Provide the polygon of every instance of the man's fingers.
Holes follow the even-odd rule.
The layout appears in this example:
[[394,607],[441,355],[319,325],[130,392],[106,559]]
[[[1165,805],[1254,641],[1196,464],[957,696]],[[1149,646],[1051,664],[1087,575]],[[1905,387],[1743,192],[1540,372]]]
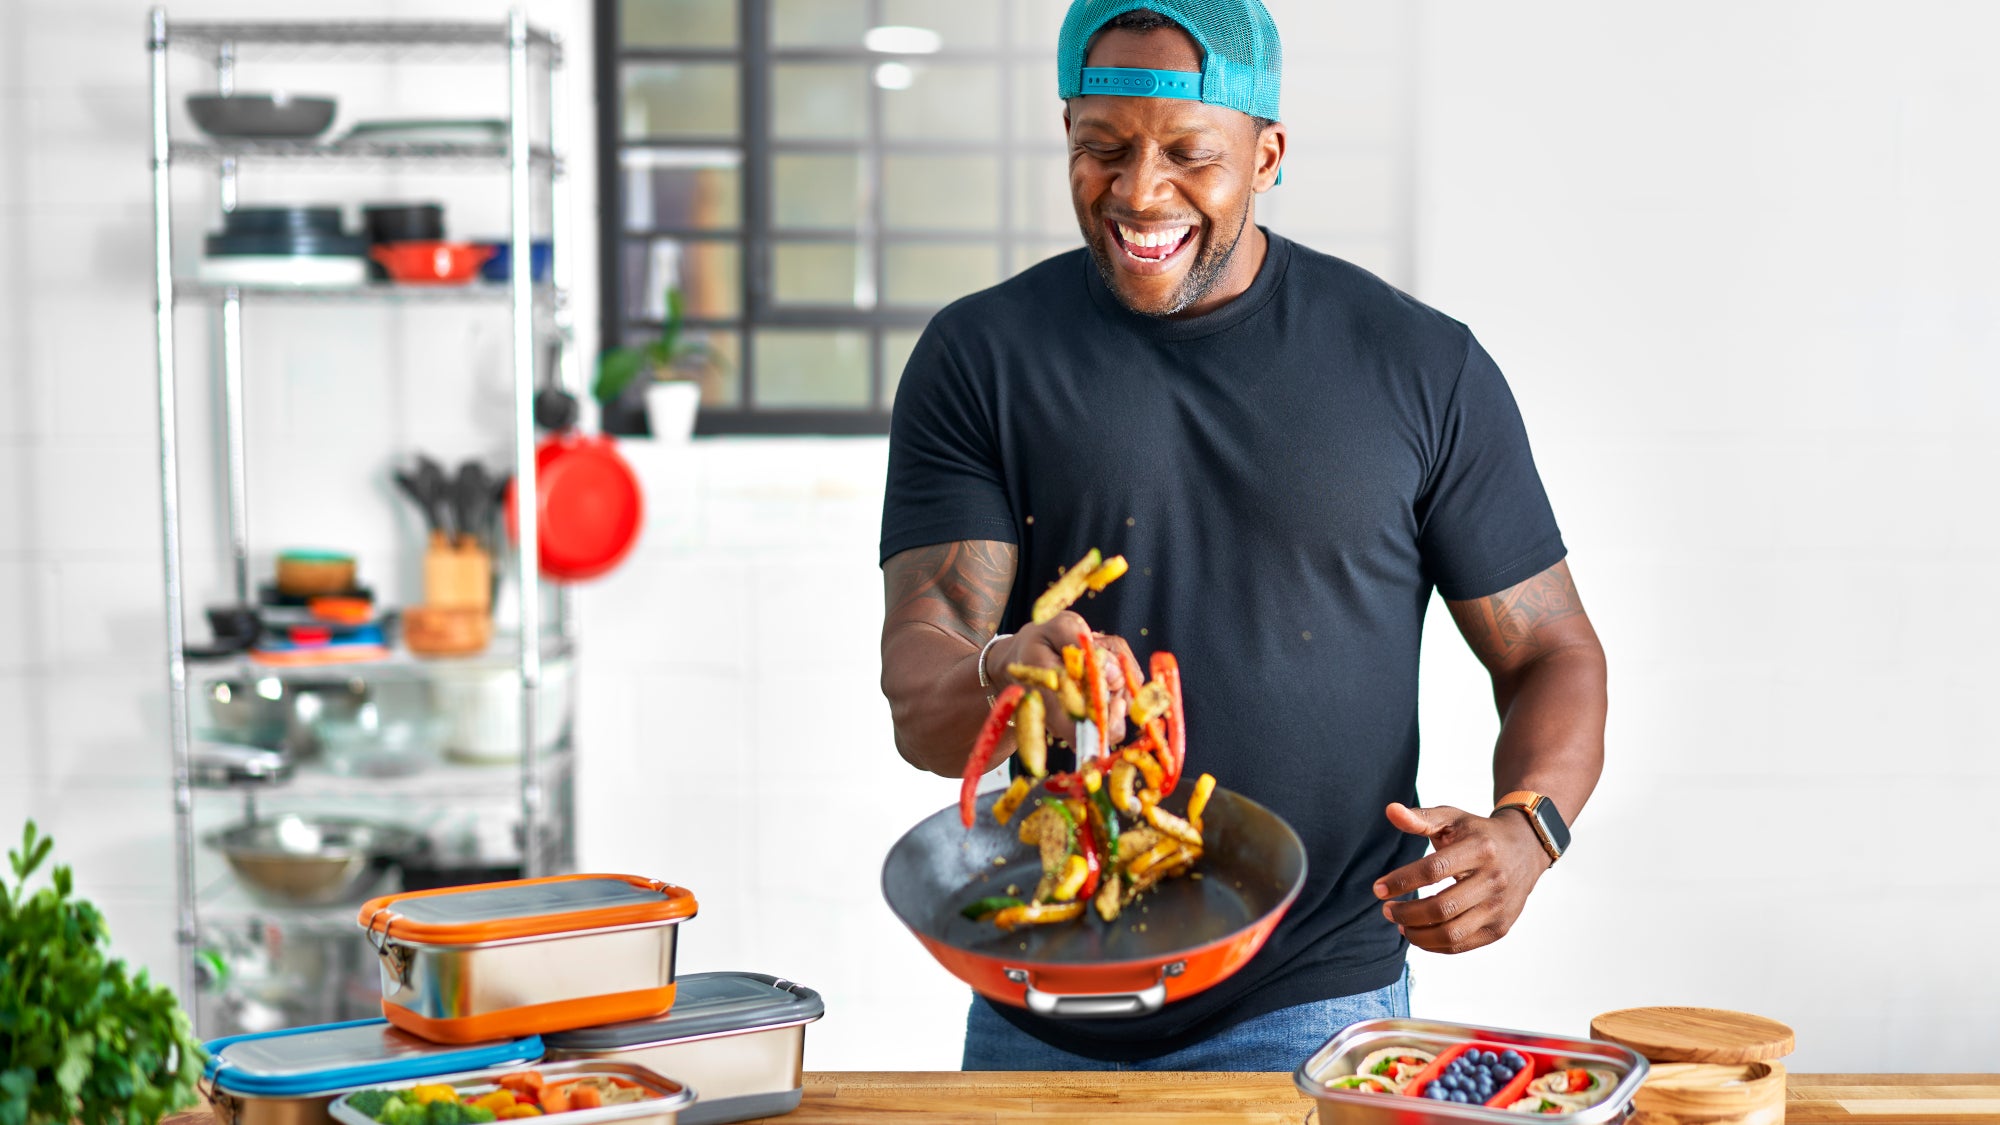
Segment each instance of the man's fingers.
[[1497,902],[1473,908],[1450,919],[1426,926],[1405,926],[1402,931],[1412,944],[1431,952],[1447,954],[1463,953],[1492,943],[1504,935],[1508,927]]
[[1387,819],[1400,831],[1410,834],[1434,837],[1467,815],[1464,811],[1450,806],[1439,806],[1415,808],[1396,802],[1388,805],[1385,810]]
[[1390,899],[1414,892],[1448,878],[1461,878],[1470,874],[1491,857],[1491,846],[1481,848],[1477,839],[1457,844],[1444,846],[1416,861],[1394,870],[1377,881],[1373,888],[1378,899]]
[[1428,927],[1460,918],[1484,905],[1494,889],[1490,879],[1477,875],[1462,877],[1429,897],[1410,901],[1391,901],[1383,903],[1383,913],[1388,920],[1402,927]]

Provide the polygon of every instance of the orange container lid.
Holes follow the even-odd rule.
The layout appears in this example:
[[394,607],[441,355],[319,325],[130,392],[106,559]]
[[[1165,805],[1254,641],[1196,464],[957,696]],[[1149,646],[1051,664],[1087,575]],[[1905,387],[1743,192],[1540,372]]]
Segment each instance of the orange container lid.
[[671,924],[694,916],[698,905],[691,890],[638,876],[611,874],[574,874],[386,895],[368,901],[360,909],[356,920],[374,939],[433,945],[466,946],[628,926]]

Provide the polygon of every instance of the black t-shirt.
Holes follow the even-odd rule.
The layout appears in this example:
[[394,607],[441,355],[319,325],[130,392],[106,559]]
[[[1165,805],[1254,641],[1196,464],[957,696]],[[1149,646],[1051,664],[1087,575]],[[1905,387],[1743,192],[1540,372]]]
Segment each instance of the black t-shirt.
[[1020,566],[1001,630],[1016,630],[1045,586],[1092,546],[1128,557],[1130,573],[1079,609],[1097,630],[1125,636],[1139,653],[1174,651],[1182,670],[1190,732],[1187,767],[1276,811],[1300,833],[1309,854],[1307,886],[1261,952],[1231,979],[1144,1018],[1053,1022],[998,1004],[1001,1015],[1048,1043],[1089,1057],[1125,1061],[1155,1057],[1277,1008],[1384,987],[1399,978],[1406,944],[1371,893],[1374,879],[1424,854],[1425,840],[1397,832],[1383,816],[1389,801],[1417,804],[1419,638],[1432,587],[1452,601],[1488,596],[1545,570],[1566,554],[1515,403],[1501,373],[1465,327],[1350,264],[1274,236],[1253,287],[1220,309],[1191,319],[1161,320],[1130,312],[1114,298],[1082,250],[1055,257],[937,313],[912,354],[895,401],[880,555],[955,539],[1015,542]]

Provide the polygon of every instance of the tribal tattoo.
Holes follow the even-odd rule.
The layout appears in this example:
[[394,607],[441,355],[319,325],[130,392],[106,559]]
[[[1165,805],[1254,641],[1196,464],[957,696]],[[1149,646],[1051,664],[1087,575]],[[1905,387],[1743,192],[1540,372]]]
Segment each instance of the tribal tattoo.
[[1550,630],[1557,623],[1581,616],[1584,610],[1566,562],[1561,562],[1539,574],[1489,597],[1446,603],[1471,648],[1489,668],[1517,667],[1573,640],[1566,629]]
[[1015,576],[1019,549],[1015,545],[997,541],[957,541],[903,551],[889,559],[883,567],[889,626],[914,623],[929,624],[978,646],[999,628]]

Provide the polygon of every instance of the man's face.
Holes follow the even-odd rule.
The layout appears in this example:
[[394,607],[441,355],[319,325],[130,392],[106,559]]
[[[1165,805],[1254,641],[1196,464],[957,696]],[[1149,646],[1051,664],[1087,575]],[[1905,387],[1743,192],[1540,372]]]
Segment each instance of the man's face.
[[[1126,306],[1146,315],[1170,317],[1199,302],[1223,275],[1250,219],[1259,154],[1259,134],[1253,119],[1234,110],[1186,100],[1092,94],[1071,99],[1067,112],[1071,196],[1084,238],[1108,287]],[[1179,29],[1161,28],[1146,32],[1113,30],[1102,33],[1089,51],[1087,65],[1199,72],[1202,57],[1194,41]]]

